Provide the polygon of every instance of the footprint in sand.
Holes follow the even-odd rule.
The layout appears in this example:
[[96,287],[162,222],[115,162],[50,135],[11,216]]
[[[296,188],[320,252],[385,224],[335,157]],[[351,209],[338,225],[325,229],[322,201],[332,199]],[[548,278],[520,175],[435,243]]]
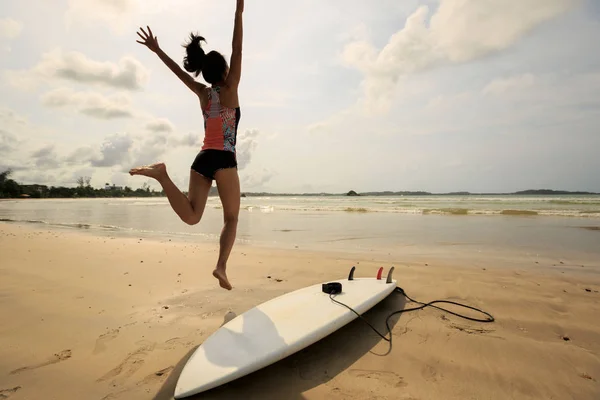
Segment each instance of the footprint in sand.
[[453,329],[455,329],[468,334],[487,334],[496,331],[492,329],[474,328],[467,326],[455,324],[452,323],[448,325],[447,326]]
[[154,384],[159,383],[163,381],[168,377],[170,372],[172,371],[174,367],[173,366],[169,366],[169,367],[162,369],[151,374],[147,376],[143,379],[137,384],[138,386],[143,385]]
[[131,353],[120,363],[114,368],[109,371],[103,376],[96,381],[98,382],[102,382],[113,379],[111,383],[114,386],[120,385],[141,368],[144,363],[144,360],[148,353],[154,350],[156,344],[150,344],[141,347]]
[[164,343],[161,347],[162,349],[171,350],[175,349],[179,347],[183,347],[188,348],[194,345],[194,342],[192,341],[187,340],[184,338],[175,337],[168,340],[164,342]]
[[4,389],[0,390],[0,400],[8,399],[11,395],[15,393],[20,389],[21,389],[21,386],[16,386],[16,387],[9,389]]
[[93,354],[97,354],[103,352],[106,348],[106,343],[116,338],[120,332],[119,329],[114,329],[110,331],[99,336],[96,342]]
[[348,373],[355,378],[374,379],[382,383],[396,388],[403,387],[407,386],[407,384],[401,376],[396,373],[391,371],[375,370],[351,369]]
[[[490,338],[502,340],[507,340],[503,337],[498,335],[492,335],[495,331],[495,329],[474,328],[464,325],[460,325],[452,323],[445,325],[449,328],[453,329],[469,334],[484,335]],[[528,331],[518,328],[526,333]]]
[[19,368],[10,372],[10,376],[16,374],[29,370],[31,370],[58,363],[59,362],[64,361],[70,358],[72,354],[71,350],[64,350],[58,353],[57,353],[52,356],[45,362],[38,364]]
[[422,368],[421,373],[422,375],[425,380],[430,381],[436,382],[438,379],[438,373],[435,367],[434,367],[430,365],[426,365]]

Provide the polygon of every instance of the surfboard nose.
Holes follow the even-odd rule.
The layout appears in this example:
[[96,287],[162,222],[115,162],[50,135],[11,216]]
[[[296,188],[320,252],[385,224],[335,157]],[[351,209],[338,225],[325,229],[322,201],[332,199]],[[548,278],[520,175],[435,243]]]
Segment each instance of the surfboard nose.
[[184,389],[180,386],[176,386],[174,393],[174,399],[182,399],[191,395],[193,395],[191,393],[187,393],[185,389]]
[[197,394],[208,388],[206,384],[200,384],[203,380],[200,371],[191,368],[186,364],[181,372],[176,385],[173,395],[174,399],[183,399]]

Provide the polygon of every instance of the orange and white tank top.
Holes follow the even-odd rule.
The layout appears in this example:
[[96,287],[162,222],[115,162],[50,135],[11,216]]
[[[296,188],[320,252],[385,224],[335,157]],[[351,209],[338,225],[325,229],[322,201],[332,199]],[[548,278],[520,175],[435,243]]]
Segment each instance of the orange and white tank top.
[[211,87],[208,96],[208,103],[206,107],[203,111],[205,134],[202,150],[209,149],[223,150],[227,151],[236,152],[236,145],[237,131],[241,115],[240,107],[232,108],[222,106],[220,102],[220,87]]

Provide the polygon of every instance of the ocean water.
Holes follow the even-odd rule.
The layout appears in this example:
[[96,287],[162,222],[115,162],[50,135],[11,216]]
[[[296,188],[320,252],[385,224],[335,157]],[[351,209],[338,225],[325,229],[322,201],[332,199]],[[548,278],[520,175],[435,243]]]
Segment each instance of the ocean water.
[[[600,196],[386,196],[358,197],[336,196],[310,197],[272,197],[242,197],[238,241],[253,245],[289,248],[384,254],[403,254],[444,251],[457,253],[507,250],[528,255],[542,254],[557,258],[575,255],[600,260]],[[33,224],[55,229],[81,229],[99,234],[179,239],[187,241],[216,241],[223,224],[219,197],[210,197],[202,221],[197,226],[186,226],[173,212],[166,198],[86,199],[33,199],[0,201],[0,221]]]
[[261,197],[245,199],[245,206],[248,210],[275,211],[314,211],[331,212],[335,211],[354,212],[370,212],[412,214],[470,215],[530,215],[576,217],[600,218],[600,196],[482,196],[371,196],[367,197],[329,196],[322,197]]

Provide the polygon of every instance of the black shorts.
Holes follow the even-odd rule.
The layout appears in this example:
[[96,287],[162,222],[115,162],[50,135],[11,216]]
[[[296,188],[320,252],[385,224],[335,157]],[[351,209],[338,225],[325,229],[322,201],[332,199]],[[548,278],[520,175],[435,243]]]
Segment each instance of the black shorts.
[[191,166],[191,169],[204,176],[209,179],[213,180],[217,171],[229,168],[237,168],[237,162],[235,153],[230,151],[211,149],[207,149],[199,152]]

